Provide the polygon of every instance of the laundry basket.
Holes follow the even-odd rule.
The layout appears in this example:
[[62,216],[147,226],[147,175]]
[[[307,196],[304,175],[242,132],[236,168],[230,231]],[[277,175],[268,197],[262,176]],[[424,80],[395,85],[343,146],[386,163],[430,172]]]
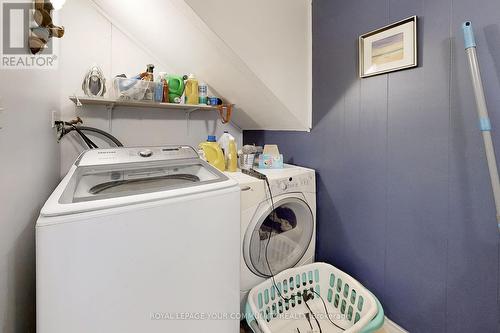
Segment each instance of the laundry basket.
[[[287,232],[283,232],[282,234],[272,234],[271,242],[267,243],[267,238],[260,241],[258,244],[254,245],[254,249],[249,250],[255,252],[254,257],[255,261],[259,262],[262,268],[261,272],[269,272],[267,261],[269,261],[272,269],[277,271],[281,271],[286,268],[294,266],[296,259],[303,256],[304,247],[297,241],[287,236]],[[262,234],[269,238],[269,232],[263,232]]]
[[276,275],[273,282],[271,278],[255,287],[250,291],[246,307],[246,319],[249,325],[255,333],[287,333],[291,332],[302,333],[316,332],[331,333],[343,332],[350,333],[370,333],[376,331],[384,324],[384,313],[381,305],[374,295],[352,277],[331,265],[324,263],[314,263],[307,265],[288,269]]

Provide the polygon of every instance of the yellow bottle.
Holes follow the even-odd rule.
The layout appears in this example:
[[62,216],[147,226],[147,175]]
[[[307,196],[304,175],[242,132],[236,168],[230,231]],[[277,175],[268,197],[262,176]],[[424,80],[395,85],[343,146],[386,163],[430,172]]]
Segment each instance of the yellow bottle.
[[236,143],[234,139],[230,139],[229,143],[229,147],[228,166],[228,171],[231,172],[236,172],[237,170],[237,150]]
[[207,141],[199,144],[199,148],[203,150],[206,160],[212,165],[221,171],[225,171],[225,160],[224,155],[220,146],[216,141],[215,136],[208,136]]
[[193,74],[190,74],[187,81],[186,80],[185,89],[185,104],[198,105],[199,103],[198,81],[197,80]]

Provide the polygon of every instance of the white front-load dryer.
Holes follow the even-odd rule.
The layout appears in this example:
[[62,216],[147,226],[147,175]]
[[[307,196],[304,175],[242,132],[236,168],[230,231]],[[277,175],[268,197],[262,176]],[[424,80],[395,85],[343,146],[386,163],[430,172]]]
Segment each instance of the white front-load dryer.
[[284,169],[255,169],[268,177],[272,198],[265,181],[250,176],[240,172],[227,174],[239,183],[241,190],[241,284],[240,292],[241,309],[243,313],[247,296],[251,288],[257,285],[266,279],[286,269],[314,262],[314,258],[316,239],[316,203],[315,170],[289,165],[285,165]]

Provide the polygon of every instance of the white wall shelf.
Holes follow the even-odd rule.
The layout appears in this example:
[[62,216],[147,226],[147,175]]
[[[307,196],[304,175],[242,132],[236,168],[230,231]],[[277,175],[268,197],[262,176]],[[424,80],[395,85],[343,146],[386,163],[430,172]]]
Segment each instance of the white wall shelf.
[[117,107],[121,107],[148,108],[154,108],[174,110],[182,110],[188,113],[195,111],[213,111],[217,110],[217,107],[204,105],[194,105],[182,104],[168,103],[148,102],[132,101],[120,100],[104,98],[83,97],[71,96],[70,100],[74,102],[77,107],[89,105],[98,106],[105,106],[107,110],[112,110]]

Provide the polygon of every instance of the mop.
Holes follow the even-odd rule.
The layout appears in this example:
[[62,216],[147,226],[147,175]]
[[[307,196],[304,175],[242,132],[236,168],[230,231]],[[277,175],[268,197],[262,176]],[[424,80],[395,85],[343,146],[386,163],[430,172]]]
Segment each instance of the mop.
[[477,57],[475,40],[471,22],[469,21],[463,23],[462,28],[464,33],[465,49],[467,57],[476,101],[477,111],[479,119],[479,126],[482,133],[486,154],[492,188],[495,202],[497,223],[499,230],[500,228],[500,184],[494,148],[491,135],[492,128],[488,113],[486,101]]

